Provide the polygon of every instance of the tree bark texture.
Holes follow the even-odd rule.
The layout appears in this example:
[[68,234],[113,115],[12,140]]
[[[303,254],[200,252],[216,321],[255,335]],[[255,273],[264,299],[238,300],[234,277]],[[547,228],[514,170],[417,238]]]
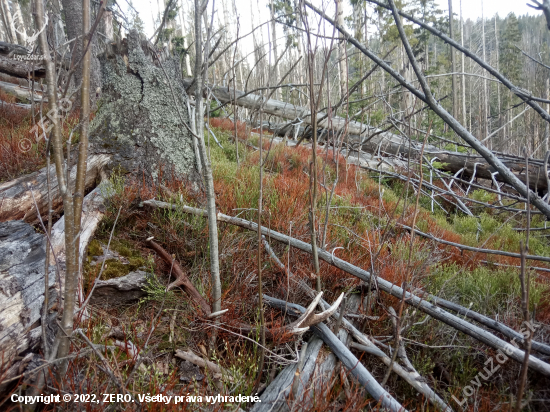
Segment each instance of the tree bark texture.
[[[156,181],[163,175],[174,173],[180,177],[192,175],[196,169],[196,161],[188,125],[189,117],[178,63],[172,60],[161,62],[151,53],[148,44],[142,41],[136,31],[131,31],[126,39],[119,46],[115,44],[100,57],[102,70],[102,80],[103,86],[101,104],[90,126],[90,154],[108,154],[113,156],[109,170],[116,168],[125,173],[132,173],[137,176]],[[175,104],[172,90],[177,97],[179,109]]]

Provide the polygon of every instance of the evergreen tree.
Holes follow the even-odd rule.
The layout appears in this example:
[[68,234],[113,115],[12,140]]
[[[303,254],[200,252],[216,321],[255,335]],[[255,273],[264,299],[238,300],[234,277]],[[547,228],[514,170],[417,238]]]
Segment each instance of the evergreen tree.
[[502,73],[512,82],[515,84],[519,82],[522,65],[520,53],[516,46],[520,44],[521,36],[519,29],[518,21],[514,13],[510,13],[505,20],[505,26],[502,35],[502,40],[500,45],[499,62]]

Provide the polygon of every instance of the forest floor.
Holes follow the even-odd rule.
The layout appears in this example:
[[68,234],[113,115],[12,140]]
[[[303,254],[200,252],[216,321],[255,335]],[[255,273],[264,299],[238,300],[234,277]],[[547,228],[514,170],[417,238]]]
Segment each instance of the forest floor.
[[[176,205],[204,207],[205,193],[200,183],[178,180],[165,170],[163,186],[150,187],[115,173],[110,179],[114,193],[109,202],[105,216],[88,250],[84,271],[84,292],[88,292],[101,267],[93,262],[102,255],[114,228],[110,248],[125,259],[108,259],[101,279],[120,277],[140,268],[148,273],[146,296],[134,304],[108,307],[90,306],[90,318],[79,323],[92,343],[111,346],[116,339],[141,350],[146,361],[134,371],[135,359],[128,348],[105,352],[111,368],[132,394],[213,395],[254,395],[259,362],[258,335],[241,336],[236,325],[241,322],[257,325],[259,313],[257,304],[258,272],[257,268],[258,234],[224,223],[219,223],[219,247],[222,288],[222,309],[228,309],[217,324],[203,316],[179,287],[166,292],[172,268],[147,246],[146,239],[151,237],[170,253],[206,300],[211,301],[207,220],[178,210],[145,209],[140,202],[154,198]],[[400,228],[395,222],[415,227],[440,239],[477,247],[517,252],[524,233],[513,228],[525,226],[523,214],[499,213],[469,203],[476,218],[454,213],[448,215],[425,195],[417,196],[412,185],[367,173],[324,146],[318,150],[320,183],[316,219],[321,247],[342,259],[398,285],[404,282],[491,317],[519,331],[523,318],[520,301],[519,259],[464,251],[416,236]],[[451,398],[463,399],[462,391],[497,352],[421,312],[405,308],[402,324],[410,325],[404,338],[407,354],[418,371],[455,410],[462,409]],[[310,147],[288,147],[273,143],[264,133],[263,226],[309,243]],[[213,165],[217,207],[220,212],[257,222],[259,190],[259,136],[238,124],[238,152],[234,139],[234,124],[227,120],[212,118],[209,123],[220,144],[208,137],[208,147]],[[359,314],[371,316],[362,326],[366,334],[391,345],[394,331],[387,308],[400,306],[397,298],[367,290],[369,285],[322,261],[319,271],[325,300],[332,303],[340,293],[361,295]],[[263,293],[307,307],[311,299],[294,284],[300,279],[315,287],[311,255],[267,239],[275,253],[293,274],[292,278],[275,264],[262,246],[261,250]],[[3,165],[0,183],[43,166],[44,142],[37,143],[26,152],[17,151],[28,130],[28,115],[13,108],[9,115],[0,118],[0,161]],[[498,372],[482,383],[464,407],[473,411],[511,410],[511,392],[515,392],[520,365],[511,359]],[[349,389],[336,377],[324,393],[307,393],[313,401],[312,411],[377,410],[376,402],[351,378]],[[73,393],[109,393],[115,390],[102,365],[91,355],[72,361],[64,388]],[[531,315],[539,324],[533,339],[550,343],[550,272],[531,270]],[[300,344],[308,340],[312,332],[307,332],[295,346],[295,337],[283,334],[267,342],[268,355],[259,388],[265,388],[281,368],[295,360]],[[393,373],[386,384],[393,396],[410,410],[433,410],[432,406]],[[173,355],[177,349],[191,351],[219,364],[233,379],[216,379],[205,369],[194,369]],[[530,410],[547,410],[542,401],[550,399],[550,380],[530,371],[527,398],[531,399]],[[213,406],[191,402],[180,405],[146,404],[147,410],[225,410],[248,409],[252,404],[229,404]],[[544,230],[531,233],[530,253],[550,257],[550,246]],[[376,357],[353,351],[379,382],[388,369]],[[266,308],[265,318],[276,326],[288,323],[278,310]],[[467,196],[487,202],[495,200],[491,193],[474,191]],[[541,215],[532,215],[532,227],[545,227]],[[209,342],[214,331],[217,336],[216,347],[209,353]],[[536,262],[537,267],[550,269],[550,264]],[[91,403],[82,410],[95,410]]]

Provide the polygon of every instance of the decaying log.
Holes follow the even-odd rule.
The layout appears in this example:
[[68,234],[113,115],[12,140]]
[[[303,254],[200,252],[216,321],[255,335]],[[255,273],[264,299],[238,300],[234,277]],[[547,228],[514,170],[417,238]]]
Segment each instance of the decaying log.
[[[50,307],[54,306],[62,295],[65,271],[64,216],[52,227],[51,248],[46,252],[46,236],[36,233],[29,224],[19,220],[0,222],[0,355],[0,382],[22,373],[19,360],[14,363],[15,357],[30,350],[35,352],[41,340],[41,313],[44,300],[44,277],[46,253],[50,253],[50,267],[48,272],[49,298]],[[106,189],[100,186],[95,189],[84,198],[80,240],[81,263],[86,250],[104,213],[104,198],[101,191]],[[54,323],[46,325],[48,339],[53,338],[57,327]],[[1,393],[6,387],[0,387]],[[50,320],[54,321],[55,313]]]
[[[84,198],[82,210],[79,255],[80,259],[79,266],[82,268],[87,248],[95,232],[105,213],[105,199],[112,195],[112,190],[107,182],[97,187]],[[59,265],[59,279],[62,285],[56,284],[61,297],[63,295],[66,263],[65,248],[65,216],[63,216],[52,226],[51,239],[51,250],[49,251],[52,255],[50,261]],[[82,279],[79,279],[78,296],[77,302],[84,302],[82,286]]]
[[[524,351],[501,339],[489,332],[459,317],[454,315],[419,297],[408,292],[404,292],[402,288],[376,275],[376,283],[379,289],[401,300],[405,294],[405,303],[411,305],[454,328],[497,350],[501,351],[521,364],[524,358]],[[318,254],[320,259],[368,283],[372,277],[371,273],[343,260],[324,250],[319,250]],[[268,228],[262,227],[262,234],[268,237],[301,250],[308,253],[312,253],[310,244],[285,235]],[[206,217],[207,211],[183,205],[174,205],[153,200],[142,202],[151,207],[156,207],[180,210],[186,213]],[[256,223],[219,213],[217,217],[219,221],[235,225],[257,232],[258,228]],[[550,377],[550,365],[530,354],[528,364],[530,368]]]
[[[341,320],[345,329],[338,330],[337,335],[342,342],[346,342],[348,330],[361,344],[355,346],[364,351],[381,359],[386,366],[392,365],[392,370],[401,377],[420,393],[422,394],[440,410],[448,412],[452,412],[452,410],[430,387],[426,382],[416,371],[414,367],[404,368],[399,364],[391,362],[391,358],[375,346],[368,337],[361,332],[350,322],[345,318],[350,315],[345,315]],[[316,373],[315,380],[315,393],[322,393],[323,388],[328,384],[328,380],[336,364],[336,358],[331,352],[319,367],[319,373]],[[295,277],[289,270],[287,275],[295,281],[299,288],[312,298],[317,293],[304,281]],[[265,249],[278,267],[286,273],[287,269],[274,253],[264,236],[262,236]],[[350,311],[356,311],[360,301],[358,295],[351,295]],[[329,307],[328,303],[321,299],[320,304],[325,310]],[[332,315],[339,320],[341,312],[336,312]]]
[[4,55],[0,55],[0,73],[2,73],[15,77],[26,79],[30,77],[35,79],[40,78],[45,78],[45,68],[41,62],[35,62],[33,71],[32,62],[21,60],[14,59]]
[[[33,201],[33,194],[41,215],[43,216],[47,215],[47,194],[46,167],[39,171],[29,174],[8,182],[0,184],[0,221],[15,220],[23,220],[28,223],[35,224],[39,221],[37,214],[37,210]],[[111,156],[102,154],[90,156],[87,161],[86,184],[86,188],[89,189],[96,185],[102,171],[105,166],[110,162]],[[56,176],[55,166],[53,164],[50,168],[50,182],[52,205],[54,211],[58,211],[62,210],[62,200],[59,193],[59,189]],[[71,181],[74,181],[76,174],[76,165],[71,170]]]
[[294,363],[287,366],[283,369],[265,390],[260,397],[262,403],[255,403],[250,412],[285,412],[291,410],[289,406],[290,400],[287,399],[291,393],[291,389],[295,379],[299,379],[298,396],[296,397],[298,404],[301,402],[301,396],[303,396],[303,391],[304,385],[308,383],[315,368],[320,350],[324,342],[319,337],[313,337],[308,343],[301,370],[297,376],[298,363]]
[[[422,143],[410,141],[405,137],[378,129],[356,121],[347,121],[343,118],[333,115],[329,120],[325,112],[319,112],[316,119],[322,119],[318,124],[318,136],[331,136],[346,128],[346,134],[344,141],[357,150],[360,145],[363,151],[376,154],[380,152],[392,155],[408,156],[410,147],[411,152],[415,158],[420,154]],[[273,99],[265,101],[259,95],[219,86],[221,87],[210,87],[202,93],[212,93],[221,103],[228,104],[235,102],[236,105],[253,110],[258,110],[261,104],[264,113],[286,119],[295,120],[298,128],[300,124],[307,125],[311,124],[310,112],[308,107],[301,107]],[[491,174],[495,172],[494,168],[488,164],[482,156],[443,150],[426,143],[423,153],[431,158],[437,157],[444,171],[455,173],[462,169],[464,176],[474,176],[474,169],[477,177],[491,180]],[[544,171],[543,162],[537,162],[529,166],[529,182],[531,190],[537,190],[541,193],[547,191],[547,181]],[[502,156],[497,156],[522,182],[526,183],[525,168],[525,162],[515,156]],[[191,86],[193,79],[184,79],[184,83],[187,87]],[[505,182],[500,175],[495,175],[496,181]],[[281,127],[276,127],[283,134],[289,131]]]
[[16,55],[20,55],[25,56],[31,53],[31,51],[25,47],[22,46],[18,44],[8,43],[9,42],[0,41],[0,55],[4,55],[10,57]]
[[[11,378],[21,373],[20,368],[24,369],[21,359],[16,361],[16,356],[30,350],[34,350],[41,340],[42,329],[40,323],[45,291],[44,276],[45,272],[46,244],[44,236],[35,232],[32,226],[21,221],[0,222],[0,382]],[[50,305],[56,301],[56,292],[54,288],[55,278],[55,267],[51,265],[49,272]]]
[[[0,81],[0,90],[8,94],[16,97],[18,101],[31,102],[32,98],[32,91],[28,87],[24,87],[16,84]],[[39,90],[35,90],[34,99],[36,102],[40,102],[42,99],[42,94]],[[47,98],[45,98],[44,101],[47,102]]]
[[[312,327],[312,329],[330,348],[342,363],[368,392],[376,401],[380,402],[382,407],[392,411],[406,411],[406,409],[401,405],[376,381],[364,366],[351,352],[332,332],[323,322]],[[306,309],[299,305],[283,301],[264,295],[265,302],[273,307],[283,310],[287,310],[287,313],[291,313],[293,309],[296,314],[304,313]]]

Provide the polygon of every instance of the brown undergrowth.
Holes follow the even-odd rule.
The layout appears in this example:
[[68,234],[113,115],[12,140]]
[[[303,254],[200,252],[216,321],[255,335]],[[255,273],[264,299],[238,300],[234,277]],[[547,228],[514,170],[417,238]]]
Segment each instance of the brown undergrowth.
[[[121,382],[128,382],[128,394],[233,394],[252,395],[254,381],[257,375],[257,335],[241,336],[235,325],[243,323],[257,324],[257,239],[253,232],[220,223],[220,262],[222,281],[222,308],[228,310],[218,325],[205,318],[181,290],[164,291],[170,280],[171,267],[146,247],[145,239],[152,236],[178,261],[199,292],[210,301],[207,219],[187,215],[177,210],[148,210],[139,205],[141,201],[153,198],[200,207],[205,204],[205,193],[200,183],[179,180],[165,170],[161,175],[162,185],[150,187],[141,179],[125,180],[121,176],[112,178],[120,188],[112,198],[105,217],[96,236],[96,241],[106,244],[118,211],[120,215],[114,238],[132,253],[142,254],[143,268],[151,274],[147,298],[127,307],[91,307],[91,317],[79,324],[92,342],[111,347],[115,340],[130,342],[137,348],[144,363],[136,369],[137,359],[126,350],[107,350],[108,365]],[[516,327],[520,325],[519,294],[509,296],[504,304],[500,296],[511,295],[516,276],[514,269],[496,269],[481,263],[488,257],[432,242],[416,236],[411,246],[411,235],[393,225],[394,220],[410,226],[413,222],[415,195],[412,190],[371,179],[340,156],[334,156],[330,147],[319,149],[321,184],[318,209],[319,235],[324,233],[327,203],[338,171],[338,179],[330,205],[324,248],[337,256],[399,285],[412,278],[413,286],[435,292],[466,305],[465,300],[475,300],[475,308]],[[460,398],[460,391],[483,367],[485,360],[494,354],[487,347],[407,307],[402,324],[412,324],[406,336],[408,355],[415,367],[452,406],[451,394]],[[308,203],[310,148],[273,145],[265,138],[264,225],[309,243]],[[211,125],[224,148],[211,146],[218,211],[255,221],[258,192],[258,152],[239,146],[240,165],[236,164],[236,149],[232,143],[233,125],[229,120],[211,119]],[[331,302],[342,292],[361,295],[360,313],[378,317],[358,326],[371,336],[391,344],[392,329],[387,307],[399,305],[398,299],[371,291],[357,279],[322,261],[321,278],[326,300]],[[296,280],[304,280],[313,287],[311,256],[270,240],[271,246],[282,262],[290,268],[293,278],[272,263],[268,254],[262,251],[264,290],[266,294],[307,306],[310,299],[297,287]],[[368,395],[350,377],[351,387],[345,389],[337,376],[321,397],[309,388],[305,399],[315,399],[314,403],[304,403],[302,410],[339,411],[377,410]],[[64,390],[76,393],[112,393],[117,391],[104,372],[105,366],[90,355],[72,362]],[[506,408],[519,366],[510,360],[502,373],[480,388],[478,397],[467,404],[470,410],[485,411]],[[458,243],[477,242],[469,220],[457,221],[421,208],[416,221],[419,228],[439,238]],[[184,381],[181,363],[174,355],[176,349],[191,350],[218,363],[234,376],[233,382],[216,381],[209,375],[196,381]],[[267,385],[273,369],[278,370],[295,358],[292,335],[275,336],[268,346],[270,354],[261,383]],[[393,374],[386,385],[390,391],[408,410],[432,410],[431,406]],[[541,271],[533,283],[537,322],[550,321],[547,281],[548,275]],[[375,357],[355,352],[374,376],[381,381],[387,369]],[[165,405],[149,403],[143,406],[149,411],[198,410],[198,404]],[[500,247],[499,237],[487,232],[481,233],[477,246]],[[544,393],[546,380],[530,375],[533,397]],[[288,322],[279,312],[268,308],[265,317],[276,327]],[[237,127],[239,139],[257,141],[242,123]],[[206,348],[215,327],[218,337],[216,350],[209,354]],[[517,265],[517,260],[492,255],[492,262]],[[86,270],[86,294],[98,269]],[[85,349],[86,345],[75,339],[74,349]],[[124,403],[120,410],[135,410],[134,405]],[[87,404],[85,410],[100,410],[99,405]],[[488,217],[482,225],[493,227]],[[370,293],[372,306],[367,308]],[[222,410],[216,404],[211,410]]]
[[[12,96],[0,91],[0,165],[0,182],[8,181],[37,170],[46,165],[45,159],[46,139],[33,131],[33,124],[30,110],[15,105],[16,99]],[[79,116],[78,112],[74,111],[63,119],[63,133],[67,140],[71,130],[78,124]],[[73,142],[78,141],[78,131],[73,136]],[[40,110],[39,105],[35,105],[37,112]],[[42,109],[47,112],[47,105]],[[35,120],[40,118],[38,113]]]

